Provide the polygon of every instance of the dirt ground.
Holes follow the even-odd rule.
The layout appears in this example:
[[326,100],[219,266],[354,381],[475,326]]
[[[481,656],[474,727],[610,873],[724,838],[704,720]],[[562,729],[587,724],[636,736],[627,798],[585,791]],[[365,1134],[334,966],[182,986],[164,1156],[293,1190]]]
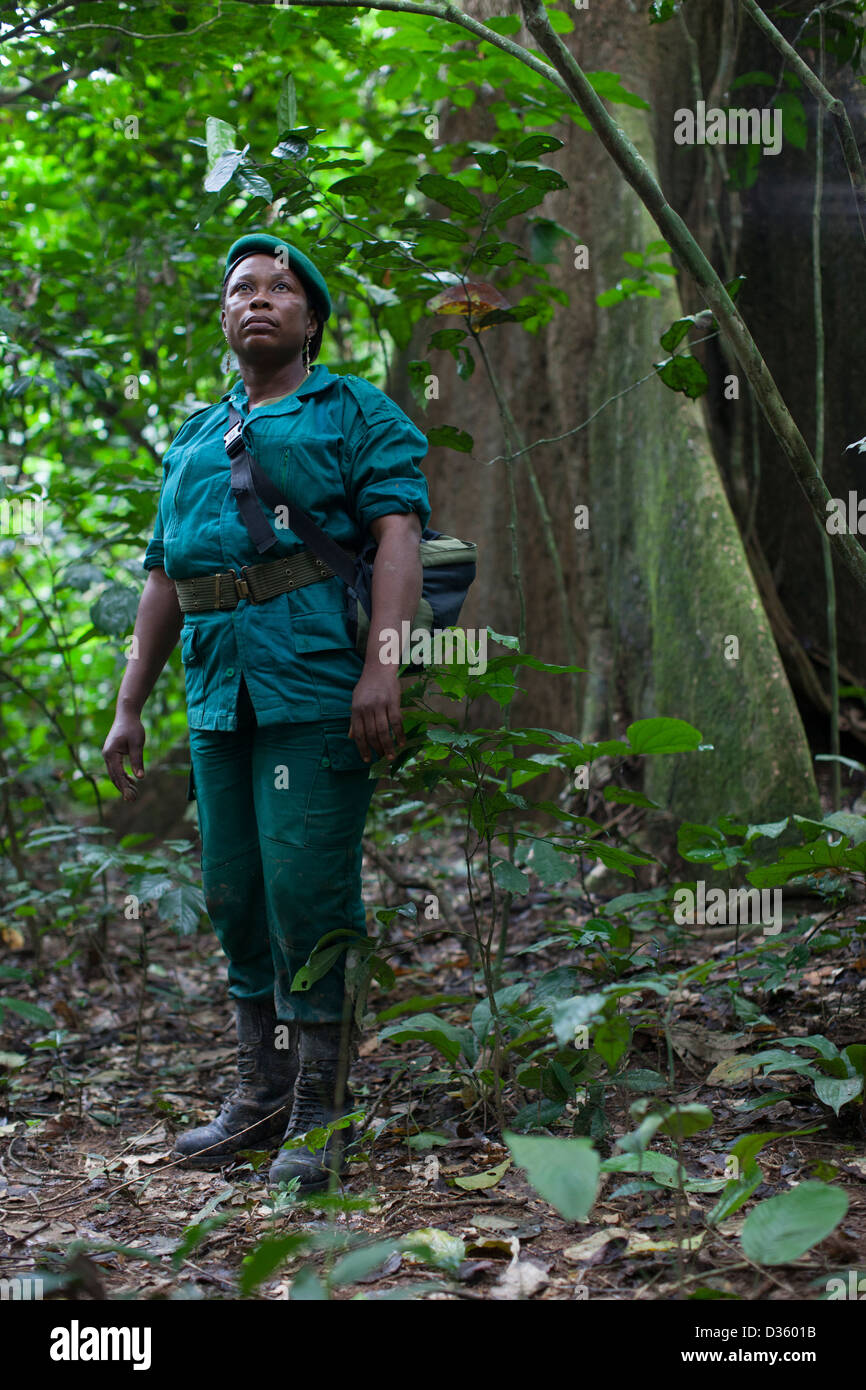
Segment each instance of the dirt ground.
[[[113,933],[103,969],[87,974],[82,953],[60,966],[62,939],[48,938],[45,975],[27,998],[50,1011],[67,1032],[62,1047],[31,1048],[42,1031],[9,1012],[3,1021],[0,1048],[27,1061],[9,1066],[0,1163],[0,1274],[43,1276],[46,1296],[67,1299],[237,1299],[246,1259],[263,1241],[321,1232],[333,1243],[352,1232],[379,1243],[420,1231],[439,1259],[383,1248],[381,1260],[349,1282],[334,1282],[334,1256],[326,1249],[287,1254],[257,1283],[252,1296],[266,1301],[322,1294],[301,1293],[313,1270],[336,1299],[399,1297],[469,1300],[671,1300],[695,1294],[751,1300],[821,1299],[829,1278],[866,1265],[866,1161],[859,1101],[836,1116],[793,1073],[724,1078],[725,1060],[789,1034],[825,1033],[840,1047],[862,1040],[866,955],[855,944],[814,956],[801,979],[759,999],[761,1020],[747,1025],[731,1013],[729,998],[695,987],[680,992],[670,1022],[676,1080],[661,1095],[711,1107],[715,1126],[683,1142],[682,1159],[691,1178],[720,1178],[731,1144],[748,1131],[782,1131],[759,1154],[763,1182],[745,1208],[712,1229],[705,1221],[718,1193],[647,1188],[634,1173],[607,1173],[588,1221],[568,1224],[528,1184],[511,1159],[492,1116],[457,1082],[434,1079],[442,1062],[420,1043],[379,1042],[376,1021],[365,1032],[352,1080],[356,1106],[366,1113],[366,1137],[342,1184],[352,1210],[331,1210],[314,1200],[274,1202],[264,1182],[269,1157],[260,1155],[205,1174],[171,1164],[173,1135],[210,1117],[234,1082],[233,1022],[223,982],[224,964],[209,933],[180,939],[152,922],[147,928],[147,973],[142,973],[141,924],[129,923]],[[385,996],[374,987],[368,1006],[373,1016],[419,996],[427,1009],[463,1025],[481,994],[464,946],[443,923],[418,925],[397,916],[388,931],[397,984]],[[849,1196],[849,1212],[831,1236],[790,1265],[760,1267],[745,1258],[737,1236],[753,1203],[814,1177],[835,1181]],[[550,920],[587,915],[577,900],[562,904],[540,890],[521,900],[511,930],[513,952],[548,936]],[[566,995],[593,986],[583,956],[557,947],[511,958],[537,982],[567,982]],[[733,944],[704,931],[664,958],[668,970],[714,956],[713,982],[725,977]],[[637,1026],[628,1065],[668,1073],[668,1053],[660,1026]],[[627,1110],[635,1095],[610,1086],[604,1100],[611,1129],[597,1146],[608,1157],[618,1136],[635,1126]],[[381,902],[388,887],[372,870],[371,900]],[[479,1177],[492,1185],[467,1189],[465,1180]],[[790,1138],[789,1131],[813,1126],[815,1133]],[[184,1234],[205,1223],[197,1244]],[[466,907],[455,895],[457,919]],[[652,1147],[674,1152],[664,1139]]]

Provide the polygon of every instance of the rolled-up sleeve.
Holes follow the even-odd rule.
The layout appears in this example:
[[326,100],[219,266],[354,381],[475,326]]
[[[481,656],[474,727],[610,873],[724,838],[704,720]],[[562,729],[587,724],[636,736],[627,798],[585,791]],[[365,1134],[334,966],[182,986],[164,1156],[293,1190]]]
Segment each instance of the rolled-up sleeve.
[[163,542],[164,526],[162,512],[162,501],[165,490],[167,474],[167,464],[164,458],[163,463],[163,477],[159,497],[157,515],[151,540],[148,544],[142,564],[146,572],[156,567],[164,568],[165,555]]
[[359,420],[356,436],[351,443],[346,481],[348,501],[359,524],[365,532],[373,520],[384,515],[417,512],[423,530],[429,523],[430,507],[426,478],[418,465],[428,451],[427,439],[398,406],[381,392],[376,392],[379,399],[366,409]]

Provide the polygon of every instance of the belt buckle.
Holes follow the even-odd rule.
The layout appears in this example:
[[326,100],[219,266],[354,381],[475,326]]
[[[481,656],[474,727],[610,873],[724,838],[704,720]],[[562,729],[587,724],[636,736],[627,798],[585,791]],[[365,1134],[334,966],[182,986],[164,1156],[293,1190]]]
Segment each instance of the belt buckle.
[[255,602],[246,575],[248,566],[241,566],[240,575],[236,575],[234,569],[229,571],[233,579],[235,590],[238,600],[243,599],[248,599],[252,602]]

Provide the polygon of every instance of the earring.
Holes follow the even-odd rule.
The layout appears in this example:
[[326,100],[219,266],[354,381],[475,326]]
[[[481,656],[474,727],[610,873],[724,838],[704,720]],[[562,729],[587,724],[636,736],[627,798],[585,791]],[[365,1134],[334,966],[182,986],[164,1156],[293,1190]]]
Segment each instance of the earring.
[[307,377],[311,374],[310,355],[310,337],[308,336],[305,340],[304,346],[302,352],[302,360]]

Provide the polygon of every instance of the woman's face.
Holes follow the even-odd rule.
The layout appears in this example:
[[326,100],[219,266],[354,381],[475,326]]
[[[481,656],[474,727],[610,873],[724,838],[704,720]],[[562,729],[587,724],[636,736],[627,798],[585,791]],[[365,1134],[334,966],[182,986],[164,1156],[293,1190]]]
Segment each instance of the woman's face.
[[225,303],[221,313],[221,322],[230,347],[238,359],[251,362],[285,362],[300,356],[305,339],[317,328],[316,313],[309,306],[303,286],[293,271],[281,267],[267,252],[244,257],[233,269],[226,286]]

